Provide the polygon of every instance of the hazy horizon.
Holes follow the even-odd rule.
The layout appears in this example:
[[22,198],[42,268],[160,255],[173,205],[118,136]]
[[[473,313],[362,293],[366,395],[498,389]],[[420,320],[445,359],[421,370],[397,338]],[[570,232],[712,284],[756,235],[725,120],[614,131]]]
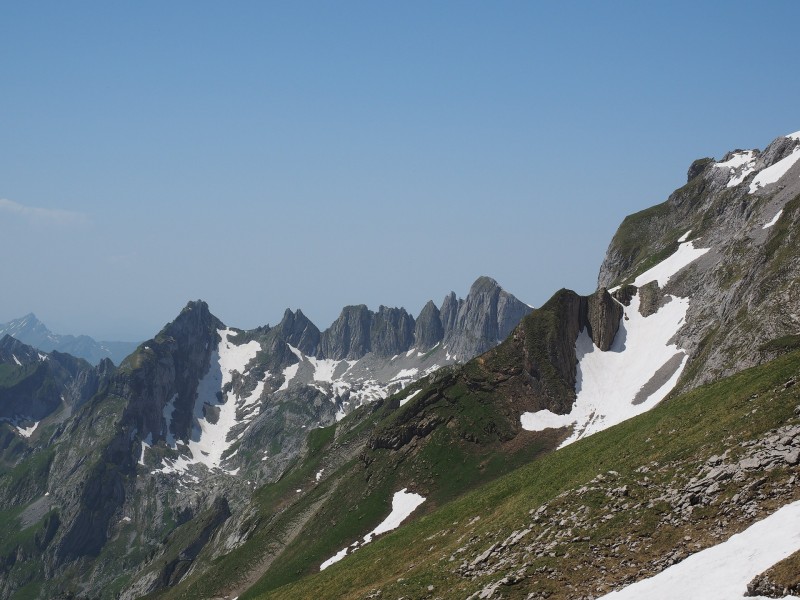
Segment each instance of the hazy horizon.
[[209,2],[123,5],[102,3],[13,3],[0,8],[7,54],[0,62],[4,92],[0,98],[0,231],[6,252],[1,268],[0,323],[34,312],[53,332],[135,342],[150,338],[190,300],[202,298],[223,322],[242,329],[279,321],[285,308],[299,309],[324,330],[347,304],[402,306],[415,316],[428,299],[438,303],[451,290],[463,298],[476,277],[486,274],[523,301],[539,306],[561,287],[592,293],[604,252],[623,217],[661,202],[682,183],[692,160],[738,148],[763,148],[774,138],[800,129],[800,80],[792,75],[800,5],[786,1],[762,6],[734,1],[720,7],[686,2],[652,5],[635,2],[548,4],[529,3],[238,3],[229,7]]

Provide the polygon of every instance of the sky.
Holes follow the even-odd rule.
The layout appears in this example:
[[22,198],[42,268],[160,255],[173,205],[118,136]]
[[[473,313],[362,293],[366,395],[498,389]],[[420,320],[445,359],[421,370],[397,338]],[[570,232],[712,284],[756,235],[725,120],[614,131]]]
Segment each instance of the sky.
[[526,303],[540,305],[562,286],[590,294],[607,245],[624,216],[663,201],[684,182],[691,161],[737,148],[763,148],[774,138],[800,129],[797,25],[800,21],[800,2],[702,2],[243,2],[175,1],[167,2],[8,2],[0,4],[0,323],[34,312],[53,331],[131,342],[150,338],[190,300],[202,298],[226,325],[247,328],[279,322],[285,308],[299,308],[324,330],[348,304],[403,306],[415,316],[429,298],[438,304],[451,289],[463,297],[476,277],[487,274]]

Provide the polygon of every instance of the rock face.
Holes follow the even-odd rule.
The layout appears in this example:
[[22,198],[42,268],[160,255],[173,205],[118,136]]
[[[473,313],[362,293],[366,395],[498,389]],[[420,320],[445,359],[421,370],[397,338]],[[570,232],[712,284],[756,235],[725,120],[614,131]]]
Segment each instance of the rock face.
[[282,321],[275,328],[277,336],[289,344],[297,348],[302,352],[308,355],[315,355],[320,344],[321,335],[319,329],[298,309],[295,313],[288,309],[284,313]]
[[320,353],[322,357],[338,360],[359,358],[370,351],[370,330],[374,314],[364,305],[345,307],[338,318],[330,327],[322,333],[320,345]]
[[421,311],[416,321],[414,333],[414,344],[421,352],[427,352],[441,342],[444,336],[444,330],[440,311],[432,301],[428,301]]
[[104,359],[110,359],[117,365],[129,354],[134,351],[138,343],[128,342],[103,341],[99,342],[88,336],[82,335],[78,336],[54,334],[32,313],[23,317],[0,325],[0,337],[7,334],[43,352],[57,351],[70,354],[76,357],[82,358],[93,364],[97,364]]
[[[198,300],[188,303],[175,320],[164,327],[154,339],[144,343],[121,365],[119,373],[111,382],[112,392],[120,397],[129,399],[123,421],[137,430],[140,439],[150,438],[154,441],[165,440],[170,434],[182,439],[189,439],[198,383],[208,370],[211,355],[219,340],[218,330],[224,328],[223,324],[211,314],[206,303]],[[164,418],[164,407],[171,402],[174,407],[170,424]]]
[[473,284],[465,301],[456,303],[453,293],[446,297],[441,310],[444,334],[443,342],[450,354],[467,359],[482,353],[494,346],[508,336],[512,330],[532,309],[501,288],[495,280],[485,276],[477,279]]
[[6,334],[0,341],[0,362],[11,375],[0,386],[0,418],[20,423],[41,421],[62,407],[70,411],[95,394],[103,381],[109,378],[114,371],[113,364],[107,361],[94,368],[85,361],[60,352],[43,353]]
[[413,348],[425,352],[442,343],[457,360],[465,361],[491,348],[504,339],[526,314],[532,309],[501,288],[493,279],[483,276],[474,282],[466,298],[460,301],[453,291],[445,297],[440,310],[429,300],[416,320],[403,309],[381,307],[376,314],[363,305],[346,307],[331,327],[322,333],[318,356],[332,360],[358,359],[371,352],[380,357],[388,357],[400,354]]

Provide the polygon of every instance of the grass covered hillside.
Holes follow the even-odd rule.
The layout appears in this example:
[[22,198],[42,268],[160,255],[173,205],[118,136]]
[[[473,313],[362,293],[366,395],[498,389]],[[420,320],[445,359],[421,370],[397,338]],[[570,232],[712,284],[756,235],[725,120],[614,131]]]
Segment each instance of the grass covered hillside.
[[667,401],[654,410],[532,462],[437,509],[366,546],[326,570],[277,589],[246,595],[259,598],[464,598],[481,591],[481,597],[529,597],[572,598],[593,597],[655,573],[697,551],[720,542],[783,505],[800,497],[800,486],[796,485],[800,436],[800,352],[794,351],[765,364]]

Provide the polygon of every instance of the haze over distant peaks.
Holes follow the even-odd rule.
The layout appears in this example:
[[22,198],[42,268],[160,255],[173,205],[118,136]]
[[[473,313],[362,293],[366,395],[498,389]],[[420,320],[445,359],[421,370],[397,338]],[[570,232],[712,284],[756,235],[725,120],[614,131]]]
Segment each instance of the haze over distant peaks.
[[137,342],[97,341],[86,335],[73,336],[56,334],[50,331],[32,312],[24,316],[0,325],[0,337],[7,334],[19,340],[44,352],[57,351],[67,353],[86,360],[96,365],[105,358],[109,358],[117,365],[138,346]]

